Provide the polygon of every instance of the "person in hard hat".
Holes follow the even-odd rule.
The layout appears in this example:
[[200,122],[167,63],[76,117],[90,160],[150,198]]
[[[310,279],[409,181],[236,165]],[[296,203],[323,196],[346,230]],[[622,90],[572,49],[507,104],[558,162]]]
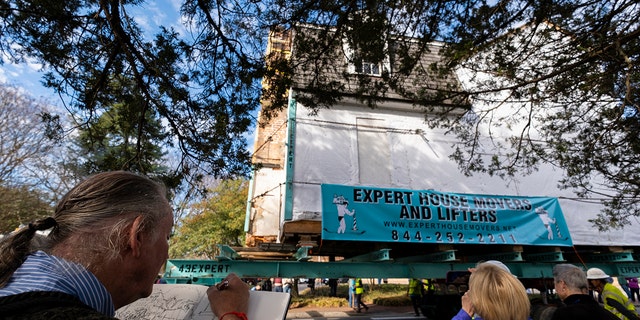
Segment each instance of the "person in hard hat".
[[609,311],[621,319],[626,320],[624,319],[635,320],[640,319],[633,304],[622,291],[606,280],[611,277],[602,270],[598,268],[590,268],[587,272],[587,278],[591,287],[599,293],[602,297],[605,309]]
[[603,308],[592,296],[588,294],[588,281],[585,272],[577,266],[570,264],[557,264],[553,269],[554,284],[555,290],[559,298],[563,301],[564,305],[557,308],[554,312],[550,320],[578,319],[583,320],[617,320],[617,316]]

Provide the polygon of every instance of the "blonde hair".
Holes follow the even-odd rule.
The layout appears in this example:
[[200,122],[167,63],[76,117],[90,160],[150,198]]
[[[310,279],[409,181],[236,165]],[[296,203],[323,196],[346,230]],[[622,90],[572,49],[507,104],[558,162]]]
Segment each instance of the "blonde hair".
[[529,318],[530,308],[530,302],[525,289],[521,282],[511,274],[505,270],[495,265],[488,263],[481,263],[471,275],[469,283],[469,294],[474,309],[477,314],[486,320],[525,320]]

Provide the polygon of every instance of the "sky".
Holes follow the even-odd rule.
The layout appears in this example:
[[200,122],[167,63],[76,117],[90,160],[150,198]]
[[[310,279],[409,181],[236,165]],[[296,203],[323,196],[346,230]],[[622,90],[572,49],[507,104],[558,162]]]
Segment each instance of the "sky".
[[[52,89],[44,87],[41,81],[44,74],[42,70],[42,65],[33,60],[20,64],[12,64],[5,61],[8,59],[3,59],[6,63],[0,65],[0,83],[15,86],[23,90],[36,100],[43,102],[51,106],[53,110],[58,110],[62,114],[67,112],[61,99]],[[176,31],[181,34],[188,34],[180,14],[180,7],[183,0],[148,0],[136,7],[128,6],[126,9],[128,14],[133,17],[138,25],[145,33],[145,38],[150,39],[158,32],[161,26],[168,28],[172,27]],[[256,127],[252,127],[245,135],[248,151],[252,153]]]
[[[43,75],[42,69],[42,65],[33,60],[20,64],[12,64],[3,59],[6,62],[0,66],[0,83],[13,85],[22,88],[34,98],[38,99],[42,99],[53,105],[61,105],[60,98],[50,89],[44,87],[41,83],[41,79]],[[139,26],[150,36],[159,30],[159,26],[172,27],[180,33],[184,32],[184,27],[181,23],[181,19],[179,11],[182,0],[159,0],[155,1],[148,1],[137,7],[127,7],[127,13],[135,19]]]

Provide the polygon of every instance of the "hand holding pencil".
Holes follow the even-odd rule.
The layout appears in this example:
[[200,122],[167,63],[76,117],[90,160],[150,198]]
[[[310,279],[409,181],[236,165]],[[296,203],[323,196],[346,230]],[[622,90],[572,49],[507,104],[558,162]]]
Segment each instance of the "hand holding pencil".
[[210,305],[212,310],[218,319],[225,320],[246,319],[246,313],[248,305],[249,293],[249,286],[245,283],[236,275],[232,273],[227,276],[224,280],[208,289],[207,293]]

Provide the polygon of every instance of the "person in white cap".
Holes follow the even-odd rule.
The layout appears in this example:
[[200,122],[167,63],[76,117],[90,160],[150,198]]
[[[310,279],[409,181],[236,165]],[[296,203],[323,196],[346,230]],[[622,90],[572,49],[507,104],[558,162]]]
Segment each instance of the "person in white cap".
[[631,303],[626,295],[622,293],[620,289],[619,289],[606,280],[611,277],[605,273],[602,269],[596,268],[590,268],[587,272],[587,278],[589,281],[589,285],[601,295],[605,309],[611,312],[619,318],[625,320],[625,319],[634,320],[640,319],[635,309],[635,306]]

